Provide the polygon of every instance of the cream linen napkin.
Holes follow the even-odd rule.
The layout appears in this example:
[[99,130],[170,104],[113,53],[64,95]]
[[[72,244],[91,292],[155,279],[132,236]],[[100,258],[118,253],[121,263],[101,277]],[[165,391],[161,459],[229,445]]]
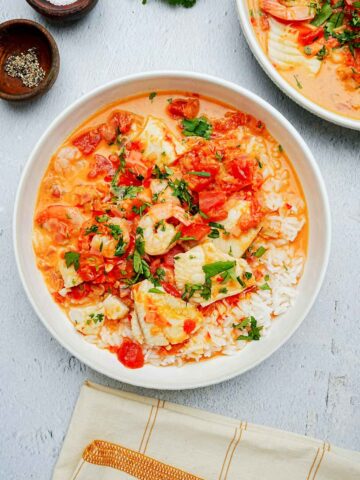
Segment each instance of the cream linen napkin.
[[86,382],[81,391],[60,456],[54,471],[53,480],[117,480],[126,479],[161,480],[360,480],[360,453],[343,450],[317,440],[252,424],[158,400],[139,396]]

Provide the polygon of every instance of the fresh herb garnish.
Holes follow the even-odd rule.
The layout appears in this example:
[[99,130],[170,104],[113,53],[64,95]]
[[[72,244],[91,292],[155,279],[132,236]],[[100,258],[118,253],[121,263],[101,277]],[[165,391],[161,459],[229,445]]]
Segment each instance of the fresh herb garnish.
[[173,174],[173,170],[171,169],[167,166],[164,167],[164,171],[161,170],[158,166],[159,165],[155,165],[152,173],[156,178],[161,179],[166,179],[171,175]]
[[108,224],[106,225],[109,230],[110,233],[116,241],[117,240],[122,236],[122,230],[120,226],[115,224]]
[[[189,8],[193,7],[196,3],[196,0],[162,0],[164,1],[170,5],[173,6],[181,6],[185,8]],[[145,5],[147,4],[147,0],[142,0],[142,4]]]
[[201,177],[211,177],[211,174],[209,172],[203,171],[189,171],[188,174],[191,175],[195,175]]
[[297,87],[300,89],[304,88],[303,87],[299,80],[297,75],[293,75],[296,82]]
[[64,257],[67,268],[71,267],[69,266],[74,266],[74,267],[76,271],[79,269],[80,263],[80,253],[76,252],[66,252]]
[[215,239],[220,237],[220,233],[218,229],[214,229],[213,227],[208,235],[209,238],[211,238]]
[[173,191],[172,195],[178,198],[182,204],[186,204],[191,214],[195,214],[199,211],[198,207],[195,203],[191,193],[188,188],[188,184],[183,179],[179,180],[177,179],[173,181],[169,181],[169,186]]
[[233,325],[233,328],[239,329],[243,329],[249,327],[248,335],[241,335],[236,339],[238,340],[249,341],[256,341],[260,340],[261,336],[261,332],[263,328],[263,326],[258,327],[257,324],[257,320],[252,316],[251,316],[244,319],[237,325]]
[[206,300],[209,300],[211,296],[211,282],[210,280],[206,280],[204,284],[186,284],[185,287],[184,292],[181,297],[184,301],[188,302],[193,296],[196,292],[199,292],[200,296]]
[[151,92],[149,95],[149,99],[152,103],[154,99],[157,95],[157,92]]
[[321,8],[320,10],[315,17],[311,22],[311,24],[317,27],[318,27],[324,24],[331,16],[333,12],[333,10],[329,3],[326,2]]
[[263,246],[260,246],[253,255],[258,258],[262,257],[265,254],[266,250]]
[[98,223],[105,223],[109,220],[109,216],[107,215],[103,215],[99,216],[96,216],[95,219]]
[[202,137],[209,140],[212,132],[212,126],[205,117],[198,117],[200,118],[188,119],[182,119],[183,134],[186,136],[195,136]]
[[146,209],[146,208],[150,206],[150,204],[146,202],[144,203],[138,207],[134,205],[132,208],[132,210],[135,214],[140,216],[141,217]]
[[225,272],[235,267],[236,263],[236,261],[219,261],[210,264],[204,265],[202,268],[205,274],[205,277],[207,280],[217,275]]
[[317,59],[322,61],[327,55],[328,53],[326,48],[325,45],[318,51],[318,53],[316,55]]
[[93,313],[89,315],[90,318],[93,322],[95,324],[103,322],[104,318],[104,314],[100,313],[96,314]]
[[148,290],[151,293],[161,294],[165,294],[165,292],[155,287]]
[[97,225],[93,225],[85,229],[85,235],[89,235],[93,233],[97,233],[98,231],[98,227]]

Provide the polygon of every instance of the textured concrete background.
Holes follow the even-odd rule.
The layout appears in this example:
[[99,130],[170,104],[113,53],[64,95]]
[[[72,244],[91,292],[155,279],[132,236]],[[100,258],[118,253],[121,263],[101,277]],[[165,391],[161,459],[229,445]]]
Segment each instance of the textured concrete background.
[[[359,287],[360,259],[359,249],[360,217],[359,133],[336,127],[307,113],[283,95],[271,82],[256,63],[239,29],[234,0],[200,0],[194,9],[172,9],[158,0],[148,0],[148,6],[141,6],[141,0],[101,0],[95,10],[81,22],[60,27],[49,24],[34,12],[24,0],[0,0],[0,21],[23,17],[41,21],[51,30],[59,45],[62,62],[60,75],[52,91],[42,98],[24,105],[0,104],[0,160],[1,170],[0,209],[1,275],[0,282],[1,322],[0,355],[0,478],[10,480],[48,480],[62,443],[80,386],[85,379],[205,409],[254,422],[321,438],[343,447],[360,450],[360,302]],[[195,391],[171,392],[146,391],[112,381],[93,371],[68,354],[49,334],[38,320],[24,294],[14,263],[11,228],[14,197],[22,169],[36,141],[56,115],[81,95],[106,82],[130,73],[166,68],[192,70],[217,75],[251,89],[280,110],[302,134],[318,160],[329,191],[333,221],[333,241],[331,261],[324,286],[312,312],[292,339],[266,362],[249,373],[223,384]]]

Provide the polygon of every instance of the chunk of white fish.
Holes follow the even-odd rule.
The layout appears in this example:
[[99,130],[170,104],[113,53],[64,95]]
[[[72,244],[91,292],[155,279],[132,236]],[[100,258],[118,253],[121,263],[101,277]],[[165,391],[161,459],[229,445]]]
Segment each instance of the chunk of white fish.
[[240,258],[235,258],[227,254],[216,248],[212,242],[207,242],[191,249],[183,253],[177,254],[174,260],[176,285],[180,291],[184,292],[187,287],[205,285],[206,277],[203,267],[206,265],[214,264],[218,262],[231,262],[234,264],[232,276],[223,281],[220,274],[211,278],[211,293],[204,296],[204,292],[198,290],[190,297],[189,302],[206,306],[218,300],[240,293],[246,288],[253,284],[253,275],[250,279],[246,279],[245,273],[252,273],[251,268],[245,260]]
[[[131,319],[133,333],[136,339],[141,343],[145,342],[150,345],[155,346],[162,346],[175,345],[183,342],[189,338],[191,334],[197,330],[202,322],[202,315],[194,306],[187,303],[181,299],[168,294],[160,287],[155,287],[149,280],[144,280],[134,286],[132,290],[134,302],[134,312]],[[190,328],[186,322],[191,321]]]
[[273,19],[269,19],[270,29],[268,36],[268,55],[273,64],[282,70],[288,70],[295,67],[302,66],[308,69],[312,74],[316,75],[319,71],[321,67],[321,61],[314,57],[308,56],[300,50],[296,37],[296,32],[292,28]]
[[144,128],[136,139],[142,142],[144,149],[143,153],[144,157],[151,159],[160,167],[167,165],[169,165],[174,162],[178,155],[182,154],[185,150],[184,146],[169,129],[161,119],[154,117],[150,115],[147,119]]

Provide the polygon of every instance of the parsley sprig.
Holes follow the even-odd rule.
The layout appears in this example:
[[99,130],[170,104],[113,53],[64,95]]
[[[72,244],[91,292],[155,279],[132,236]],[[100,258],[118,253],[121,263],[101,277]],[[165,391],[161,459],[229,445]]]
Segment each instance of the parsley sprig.
[[202,137],[209,140],[212,132],[212,126],[205,117],[198,117],[200,118],[188,119],[183,119],[182,122],[183,131],[182,132],[184,135],[189,137],[192,136]]
[[252,316],[244,318],[239,324],[235,324],[234,323],[233,328],[241,330],[246,329],[248,329],[248,335],[241,335],[236,339],[239,340],[248,341],[248,342],[252,341],[256,341],[260,340],[261,336],[261,332],[263,328],[263,326],[258,326],[257,324],[257,320]]

